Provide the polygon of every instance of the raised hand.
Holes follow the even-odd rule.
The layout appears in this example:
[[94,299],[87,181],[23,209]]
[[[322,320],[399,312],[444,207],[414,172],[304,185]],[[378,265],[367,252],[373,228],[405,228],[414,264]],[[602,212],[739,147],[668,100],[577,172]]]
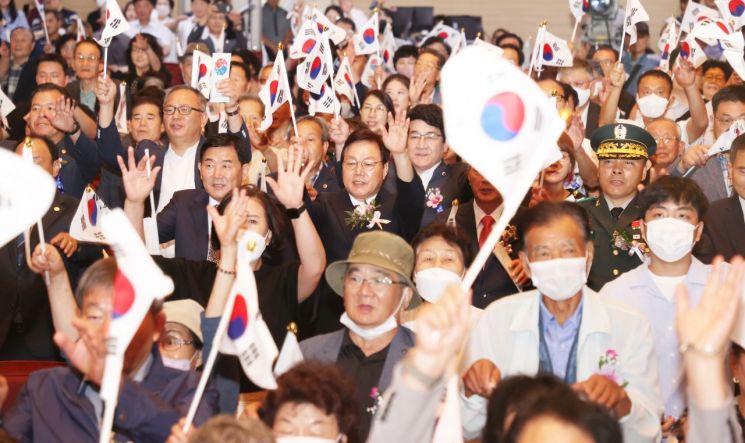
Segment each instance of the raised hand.
[[71,320],[74,328],[78,331],[79,339],[75,340],[61,332],[55,333],[54,340],[73,366],[84,375],[86,379],[100,386],[105,366],[105,358],[107,353],[106,344],[110,320],[110,312],[103,314],[103,323],[99,324],[91,320],[77,316]]
[[51,124],[58,130],[67,133],[71,132],[75,125],[74,113],[76,105],[73,100],[60,96],[56,101],[53,109],[48,116]]
[[611,85],[616,88],[621,88],[626,80],[625,76],[625,72],[623,64],[619,60],[611,70],[610,75]]
[[45,272],[49,272],[50,276],[54,277],[63,273],[67,274],[64,263],[60,254],[55,247],[46,247],[43,253],[41,249],[41,245],[37,244],[32,255],[30,262],[28,263],[29,267],[34,273],[41,274]]
[[99,104],[104,105],[113,104],[115,100],[117,89],[116,85],[109,76],[105,77],[102,74],[98,76],[96,85],[95,90],[95,94]]
[[157,180],[157,175],[161,168],[160,166],[152,168],[150,176],[148,177],[146,166],[148,159],[152,165],[155,161],[155,155],[151,156],[149,160],[146,156],[142,157],[138,163],[135,163],[133,147],[128,147],[128,161],[126,165],[121,156],[117,156],[117,161],[120,167],[127,200],[136,203],[143,203],[147,198],[154,187]]
[[212,220],[214,226],[214,230],[220,241],[222,248],[237,244],[238,238],[238,232],[245,223],[247,216],[247,211],[249,199],[246,195],[246,190],[233,189],[231,200],[226,207],[222,216],[216,208],[211,205],[207,205],[207,210]]
[[410,102],[412,107],[417,104],[422,104],[421,100],[423,91],[426,87],[427,83],[427,79],[425,75],[414,75],[412,79],[409,91],[410,98]]
[[51,239],[49,243],[56,246],[60,248],[68,258],[72,256],[78,247],[78,243],[76,239],[70,236],[69,233],[64,232],[60,232]]
[[683,155],[680,162],[680,165],[685,171],[694,166],[699,167],[703,167],[707,162],[709,158],[708,154],[709,146],[701,145],[696,145],[688,148]]
[[262,152],[266,150],[269,146],[267,137],[258,130],[255,122],[250,121],[246,123],[247,128],[250,142],[252,147]]
[[582,147],[582,143],[585,137],[585,128],[583,122],[582,124],[581,115],[575,113],[567,130],[568,134],[572,140],[575,151],[583,149]]
[[406,152],[410,121],[406,116],[406,110],[401,110],[396,113],[395,120],[392,113],[389,112],[387,117],[388,125],[388,129],[381,128],[383,141],[387,149],[393,154],[402,154]]
[[312,165],[308,164],[303,169],[302,164],[302,145],[295,143],[290,146],[288,150],[287,168],[285,168],[283,156],[277,156],[278,167],[277,176],[277,181],[270,177],[266,178],[268,184],[279,201],[288,209],[292,209],[300,207],[303,201],[303,193],[307,179]]
[[240,98],[243,92],[240,89],[235,79],[228,78],[221,80],[217,83],[217,91],[221,94],[229,98],[229,101],[226,105],[226,107],[231,108],[237,106],[239,98]]
[[679,57],[676,60],[675,66],[673,70],[675,76],[675,80],[681,88],[685,89],[686,88],[695,85],[696,74],[696,70],[690,61]]

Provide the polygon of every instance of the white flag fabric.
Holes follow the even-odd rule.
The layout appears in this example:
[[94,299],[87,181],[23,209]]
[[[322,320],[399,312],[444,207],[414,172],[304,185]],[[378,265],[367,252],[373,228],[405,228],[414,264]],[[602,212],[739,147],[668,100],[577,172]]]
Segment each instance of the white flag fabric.
[[278,377],[296,365],[304,360],[301,349],[300,349],[296,335],[292,331],[288,331],[273,370],[275,376]]
[[306,20],[295,35],[289,50],[289,57],[293,59],[297,59],[306,57],[320,41],[317,29],[316,22],[312,20]]
[[693,29],[696,23],[701,19],[707,18],[712,19],[720,18],[720,14],[717,10],[695,2],[691,0],[688,3],[682,19],[681,26],[682,31],[689,34]]
[[459,52],[467,47],[467,39],[465,33],[463,29],[460,30],[459,34],[456,47],[452,48],[452,53],[455,53]]
[[732,38],[733,33],[728,24],[720,19],[713,19],[705,18],[698,21],[691,32],[691,36],[701,40],[710,45],[715,45],[718,40],[728,40]]
[[367,62],[363,71],[361,81],[366,87],[371,88],[372,86],[371,79],[374,75],[377,68],[383,64],[382,58],[377,55],[373,53],[368,58]]
[[650,18],[646,11],[639,0],[627,0],[626,7],[626,15],[624,31],[625,33],[629,34],[629,46],[635,43],[637,39],[636,24],[642,22],[649,21]]
[[711,156],[724,152],[729,151],[734,140],[737,137],[745,132],[745,120],[741,119],[732,123],[729,129],[720,135],[719,137],[706,153]]
[[229,103],[229,97],[222,94],[217,90],[217,86],[220,81],[228,79],[230,75],[231,57],[231,53],[214,52],[212,55],[212,59],[210,81],[210,103]]
[[331,74],[331,66],[328,65],[327,60],[331,50],[325,44],[324,39],[321,39],[314,47],[311,52],[297,68],[297,79],[298,87],[317,95],[321,93],[321,89]]
[[15,106],[12,100],[0,89],[0,118],[5,128],[9,128],[9,124],[7,118],[8,115],[15,110]]
[[518,207],[523,197],[542,168],[550,152],[555,149],[556,141],[564,128],[565,124],[539,87],[519,69],[503,58],[490,57],[488,50],[475,46],[470,46],[451,58],[442,71],[442,93],[445,124],[449,145],[467,162],[472,165],[499,190],[504,199],[504,214],[511,218]]
[[445,25],[443,22],[438,22],[428,34],[421,40],[423,44],[428,38],[436,36],[442,38],[451,48],[453,53],[455,53],[455,49],[459,46],[460,42],[460,32],[456,29],[450,26]]
[[35,164],[27,161],[12,151],[0,148],[0,248],[42,218],[52,204],[56,190],[54,181],[48,173]]
[[278,51],[271,73],[265,84],[261,89],[259,93],[260,98],[265,107],[265,116],[259,128],[263,132],[270,127],[273,121],[273,114],[280,106],[289,101],[291,92],[289,86],[284,59],[282,51]]
[[110,211],[105,204],[97,195],[93,189],[89,186],[85,190],[75,214],[71,222],[69,230],[69,234],[78,241],[107,244],[108,242],[101,228],[101,220],[108,215]]
[[725,21],[731,26],[733,30],[738,31],[745,25],[745,0],[715,0],[715,3]]
[[356,92],[353,74],[348,60],[345,56],[341,61],[339,68],[334,79],[334,84],[337,95],[344,96],[354,105],[355,101]]
[[213,62],[211,56],[196,49],[193,53],[191,83],[191,87],[197,90],[207,99],[209,99],[211,90],[211,77]]
[[680,48],[679,55],[681,58],[689,60],[696,69],[703,64],[707,59],[707,58],[703,50],[693,37],[690,36],[680,42]]
[[101,40],[106,40],[114,37],[127,31],[130,27],[129,23],[124,16],[117,1],[118,0],[106,0],[106,5],[105,18],[106,20],[104,28],[101,34]]
[[127,101],[125,98],[127,97],[126,92],[126,82],[119,82],[118,89],[119,87],[119,93],[121,98],[114,117],[115,122],[117,130],[120,133],[125,134],[129,133],[127,122]]
[[444,403],[437,423],[434,431],[432,443],[463,443],[463,437],[460,410],[459,381],[457,375],[452,375],[448,381]]
[[331,41],[332,41],[337,45],[341,44],[347,37],[346,31],[342,28],[334,24],[328,19],[324,13],[315,8],[314,8],[311,15],[311,19],[315,25],[318,32],[321,33],[326,33]]
[[577,21],[581,21],[583,17],[589,10],[589,0],[569,0],[569,5],[570,11],[574,17]]
[[[676,37],[677,42],[677,36],[680,31],[680,26],[679,26],[675,17],[671,16],[666,20],[658,42],[657,47],[660,52],[664,52],[665,46],[670,39],[669,30],[671,25],[674,29]],[[673,45],[670,49],[672,51],[677,46]]]
[[724,55],[728,62],[734,70],[741,78],[745,78],[745,60],[743,60],[743,51],[725,50]]
[[220,352],[237,356],[246,375],[253,383],[265,389],[276,389],[277,385],[272,370],[272,363],[278,354],[278,350],[264,321],[259,310],[258,298],[254,274],[250,266],[253,250],[249,250],[250,243],[254,241],[250,235],[244,235],[239,242],[236,279],[231,290],[223,315],[229,318],[225,337],[216,337],[220,342]]
[[573,65],[573,56],[566,40],[557,37],[546,30],[544,36],[541,51],[541,56],[540,65],[564,67]]
[[503,57],[504,50],[497,46],[483,40],[479,38],[476,38],[473,43],[473,45],[481,47],[488,50],[499,57]]
[[310,100],[308,108],[309,115],[313,116],[317,113],[336,114],[340,109],[340,103],[333,93],[331,87],[325,83],[321,86],[321,90],[319,94],[310,93]]
[[391,23],[388,21],[385,27],[381,44],[381,56],[384,62],[384,66],[389,73],[394,73],[396,72],[393,58],[397,47],[392,29]]
[[666,31],[660,41],[665,40],[663,47],[661,48],[659,69],[666,72],[670,70],[669,61],[670,63],[670,54],[677,46],[677,30],[675,24],[676,22],[674,17],[670,17],[667,21]]
[[76,41],[79,42],[83,40],[87,37],[84,25],[81,18],[78,15],[76,18],[76,24],[77,32]]
[[356,55],[362,55],[375,54],[379,52],[380,46],[378,39],[379,29],[378,14],[376,11],[372,16],[359,31],[355,34],[353,39],[355,47]]

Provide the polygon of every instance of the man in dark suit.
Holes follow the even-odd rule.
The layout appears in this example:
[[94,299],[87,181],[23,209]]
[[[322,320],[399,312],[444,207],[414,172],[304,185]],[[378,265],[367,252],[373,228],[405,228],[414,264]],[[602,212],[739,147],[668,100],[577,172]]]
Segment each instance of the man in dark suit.
[[[468,181],[474,197],[472,201],[454,206],[448,211],[439,215],[436,222],[446,223],[453,223],[467,234],[470,241],[470,250],[477,251],[490,233],[492,227],[499,218],[502,212],[502,195],[479,173],[474,168],[468,167]],[[494,253],[490,255],[484,267],[477,277],[473,287],[473,305],[482,309],[501,297],[517,293],[520,289],[518,285],[523,286],[527,281],[523,265],[518,258],[511,255],[511,243],[514,239],[514,228],[508,227],[501,243],[497,245]]]
[[[157,212],[163,209],[175,192],[185,189],[204,189],[198,168],[199,161],[204,140],[202,130],[207,123],[206,107],[207,103],[201,93],[188,86],[177,86],[169,90],[165,99],[163,109],[164,116],[163,121],[168,139],[168,143],[160,149],[149,153],[156,157],[153,167],[161,166],[162,170],[157,179],[154,191]],[[112,167],[118,168],[116,157],[128,158],[126,150],[122,145],[113,120],[114,114],[113,104],[117,88],[109,78],[104,80],[99,78],[97,96],[100,105],[98,147],[102,160]],[[230,101],[226,106],[230,133],[239,137],[238,155],[242,164],[250,162],[251,154],[247,130],[238,109],[237,101],[238,97],[231,88]],[[144,153],[138,150],[136,156],[138,160]]]
[[740,135],[733,142],[729,154],[730,163],[729,174],[731,178],[734,193],[731,197],[719,200],[711,204],[706,216],[702,238],[694,252],[699,259],[706,263],[711,263],[715,255],[722,255],[727,262],[735,255],[745,256],[745,135]]
[[646,165],[650,156],[655,154],[656,146],[654,138],[645,130],[635,125],[621,123],[602,126],[592,136],[591,143],[599,159],[599,178],[601,193],[600,198],[581,200],[580,204],[588,211],[593,232],[594,250],[594,257],[587,284],[592,290],[599,291],[608,282],[642,263],[646,247],[641,236],[641,220],[643,216],[638,201],[638,186],[645,178],[647,171]]
[[[227,53],[236,52],[247,47],[246,39],[241,32],[236,32],[230,24],[227,17],[232,11],[232,6],[228,3],[224,1],[217,1],[210,6],[210,13],[201,34],[195,35],[193,32],[188,38],[196,37],[198,42],[206,45],[209,50],[208,54],[218,53],[223,52]],[[222,49],[217,46],[217,42],[223,37],[223,45]]]
[[424,212],[420,225],[420,229],[432,222],[438,214],[449,212],[454,200],[463,203],[471,200],[472,196],[467,177],[467,165],[460,162],[448,165],[443,160],[444,155],[447,148],[441,107],[436,105],[416,105],[409,111],[408,116],[410,123],[407,147],[410,160],[425,189]]
[[[29,269],[25,253],[25,238],[21,235],[0,248],[0,285],[3,289],[0,293],[0,302],[4,307],[0,313],[0,360],[61,360],[59,351],[53,342],[54,328],[44,279]],[[68,234],[69,226],[79,204],[78,200],[57,191],[51,206],[41,220],[47,249],[59,247],[68,274],[74,284],[83,268],[93,260],[101,256],[100,248],[91,245],[81,246]],[[55,145],[49,141],[39,138],[30,138],[30,147],[34,162],[54,177],[59,172],[60,162]],[[33,251],[39,243],[39,233],[35,226],[30,229],[29,250]],[[21,143],[16,148],[16,153],[20,156],[26,143]]]
[[557,79],[571,86],[577,94],[577,101],[574,113],[580,116],[582,122],[585,128],[585,136],[588,137],[597,129],[600,110],[600,105],[589,99],[593,94],[592,90],[594,75],[593,69],[587,61],[582,59],[575,59],[573,65],[569,67],[560,68]]
[[[211,220],[206,209],[207,205],[217,206],[225,196],[241,184],[242,177],[248,173],[248,164],[241,165],[238,155],[238,147],[240,143],[237,137],[229,134],[220,134],[207,138],[200,152],[201,157],[198,164],[199,175],[205,189],[188,189],[175,192],[171,200],[156,217],[160,243],[166,243],[175,239],[175,256],[195,260],[216,259],[212,253],[210,238],[212,234]],[[146,199],[134,201],[128,195],[124,207],[134,227],[141,227]]]
[[46,83],[39,86],[34,92],[31,99],[31,109],[27,116],[28,128],[32,136],[45,137],[51,140],[57,147],[58,155],[61,160],[61,167],[58,177],[58,186],[66,194],[77,198],[81,197],[86,186],[98,175],[100,168],[100,162],[96,144],[82,132],[80,126],[74,118],[75,107],[65,89],[52,83]]
[[311,163],[311,172],[309,175],[306,187],[312,199],[316,199],[318,193],[331,193],[339,191],[341,188],[337,176],[336,165],[332,162],[326,161],[326,156],[329,146],[329,133],[327,125],[317,117],[309,116],[305,116],[297,120],[299,142],[303,145],[305,158],[303,163]]
[[321,335],[302,341],[300,345],[304,358],[335,363],[355,382],[357,394],[360,423],[360,434],[356,441],[365,441],[370,428],[371,421],[379,402],[379,395],[386,390],[391,383],[394,367],[414,345],[414,333],[399,324],[401,311],[408,308],[413,298],[417,296],[416,304],[420,303],[410,277],[414,264],[414,253],[408,242],[393,234],[377,230],[357,235],[347,258],[331,263],[326,270],[325,277],[328,284],[337,296],[343,298],[344,310],[341,321],[345,328],[328,334]]
[[[331,193],[320,193],[314,202],[306,195],[306,205],[324,245],[328,263],[346,258],[356,237],[363,232],[382,230],[399,235],[407,241],[411,241],[418,230],[423,210],[424,191],[420,180],[414,171],[406,151],[406,132],[404,122],[399,121],[390,126],[386,144],[380,136],[365,128],[350,134],[340,155],[344,189]],[[323,283],[318,290],[316,302],[321,304],[315,326],[320,333],[337,329],[339,316],[343,310],[339,299],[332,294]],[[388,169],[389,149],[396,168],[396,193],[392,193],[383,186]]]

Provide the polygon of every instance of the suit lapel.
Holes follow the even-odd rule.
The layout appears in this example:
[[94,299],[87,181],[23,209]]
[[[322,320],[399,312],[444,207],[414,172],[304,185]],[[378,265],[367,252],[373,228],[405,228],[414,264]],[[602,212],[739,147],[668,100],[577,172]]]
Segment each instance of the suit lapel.
[[198,246],[200,250],[206,245],[209,240],[209,233],[208,218],[206,210],[206,206],[209,202],[209,197],[205,192],[200,192],[197,198],[193,199],[190,205],[191,206],[189,211],[193,222],[193,231],[196,237],[201,242]]
[[201,156],[201,151],[205,141],[205,137],[201,137],[197,147],[197,151],[195,157],[194,169],[195,189],[203,189],[203,184],[201,180],[201,177],[199,173],[198,166],[199,160]]
[[400,326],[398,331],[390,345],[386,357],[381,375],[379,381],[378,386],[381,391],[385,391],[389,387],[392,380],[393,372],[395,365],[401,360],[402,360],[408,350],[411,346],[407,339],[408,337],[407,331],[404,327]]
[[735,193],[729,200],[727,208],[728,215],[724,218],[730,234],[729,236],[735,251],[745,251],[745,221],[740,203],[738,194]]
[[456,217],[456,225],[469,237],[472,250],[477,251],[479,250],[476,221],[475,219],[474,202],[472,201],[467,203],[459,205]]
[[641,216],[641,209],[638,202],[638,193],[627,206],[621,214],[619,218],[618,227],[622,229],[632,224],[632,222],[640,218]]
[[616,228],[613,223],[609,208],[607,202],[602,194],[597,200],[595,206],[591,212],[595,221],[608,233],[612,233]]

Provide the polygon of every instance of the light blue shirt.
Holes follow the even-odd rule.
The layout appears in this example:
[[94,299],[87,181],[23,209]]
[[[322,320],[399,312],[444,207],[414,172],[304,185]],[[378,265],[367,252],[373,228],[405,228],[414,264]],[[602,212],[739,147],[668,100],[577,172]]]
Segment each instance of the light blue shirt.
[[581,322],[582,314],[583,301],[581,300],[575,312],[565,321],[563,325],[559,323],[554,315],[550,312],[541,299],[540,305],[541,315],[541,327],[545,341],[549,354],[554,375],[562,379],[566,379],[568,362],[574,341],[577,336]]
[[10,35],[14,29],[19,28],[30,28],[25,15],[22,10],[18,10],[17,15],[15,20],[11,19],[9,12],[3,11],[1,13],[4,21],[4,25],[0,27],[0,39],[9,43]]
[[[638,309],[648,320],[651,324],[656,352],[660,387],[665,407],[665,415],[679,418],[686,408],[685,384],[682,357],[679,351],[679,343],[675,328],[675,300],[669,301],[662,293],[652,279],[646,262],[636,268],[623,274],[605,285],[600,292],[601,297],[608,296],[622,301]],[[704,289],[711,266],[703,264],[693,256],[691,265],[683,281],[687,288],[692,306],[697,305]]]

